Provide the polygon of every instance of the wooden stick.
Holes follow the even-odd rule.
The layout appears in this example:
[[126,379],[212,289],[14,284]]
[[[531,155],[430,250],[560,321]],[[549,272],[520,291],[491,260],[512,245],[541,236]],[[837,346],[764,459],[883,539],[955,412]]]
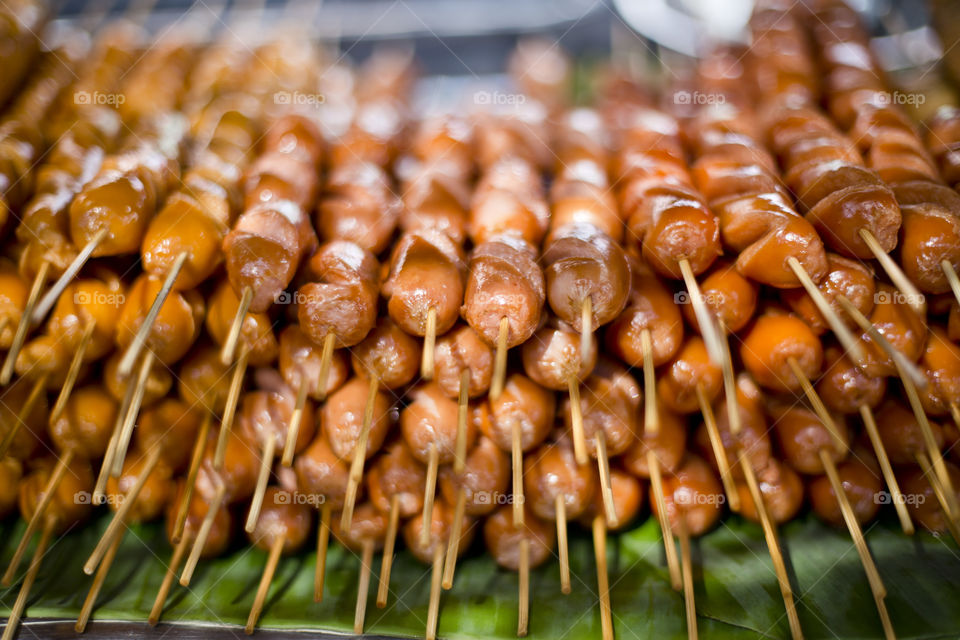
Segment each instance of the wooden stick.
[[672,587],[679,592],[682,588],[681,573],[669,517],[667,513],[660,466],[655,454],[652,449],[647,451],[647,460],[650,477],[651,488],[657,506],[658,518],[665,547],[665,553]]
[[513,507],[513,523],[515,527],[521,527],[524,523],[524,511],[523,507],[524,499],[523,476],[523,453],[521,445],[521,430],[519,421],[513,419],[511,427],[511,451],[512,473],[512,492],[514,496]]
[[379,387],[379,378],[370,370],[368,376],[368,390],[361,430],[354,448],[349,474],[344,505],[341,514],[341,527],[346,530],[350,527],[358,490],[362,479],[368,446],[369,434],[372,427],[376,399]]
[[181,538],[175,545],[170,563],[165,573],[164,578],[158,591],[152,608],[148,618],[148,623],[152,626],[156,626],[161,616],[166,600],[175,578],[180,565],[183,560],[190,542],[188,538]]
[[649,329],[643,329],[640,336],[643,363],[644,401],[644,430],[646,435],[655,436],[659,431],[659,417],[656,402],[655,370],[652,355],[652,338]]
[[803,640],[803,635],[798,616],[793,593],[775,526],[769,514],[753,468],[750,464],[748,459],[741,449],[739,459],[752,498],[757,510],[780,589],[786,612],[793,640]]
[[225,497],[226,484],[220,481],[217,486],[213,501],[211,503],[198,531],[197,537],[194,539],[192,548],[179,581],[182,587],[189,586],[193,574],[199,561],[217,515]]
[[946,504],[949,508],[947,515],[949,519],[953,521],[955,525],[960,521],[960,509],[956,497],[956,492],[944,461],[943,455],[938,446],[929,421],[920,399],[917,389],[906,376],[901,375],[901,380],[909,403],[920,428],[929,457],[932,463],[933,468],[945,491]]
[[884,251],[875,237],[868,229],[861,227],[858,231],[860,236],[873,254],[894,285],[906,296],[908,305],[923,318],[926,312],[925,298],[913,284],[895,261]]
[[700,327],[700,331],[708,353],[713,361],[718,364],[722,363],[723,355],[720,336],[711,313],[707,307],[691,267],[687,259],[681,259],[678,263],[680,267],[682,276],[689,295],[695,316]]
[[921,388],[925,388],[927,383],[926,377],[920,369],[900,351],[892,345],[882,333],[845,296],[839,295],[836,298],[846,312],[891,359],[900,371],[901,378],[905,375],[909,377],[915,385]]
[[915,531],[904,497],[901,491],[884,445],[879,433],[873,412],[868,405],[864,404],[859,407],[859,412],[882,471],[887,486],[890,492],[903,532],[907,535],[913,535]]
[[702,383],[698,383],[696,389],[698,401],[713,453],[716,459],[727,500],[732,511],[739,512],[740,508],[739,494],[734,481],[726,450],[723,444],[716,421],[715,415],[708,399]]
[[36,380],[23,404],[19,410],[14,420],[0,445],[0,458],[5,457],[15,438],[21,429],[26,423],[41,397],[45,389],[49,374],[45,373],[40,378]]
[[40,539],[32,557],[28,570],[21,585],[17,598],[11,610],[3,633],[2,640],[12,640],[15,636],[27,602],[29,595],[37,576],[52,535],[56,520],[52,517],[46,519],[42,530]]
[[571,591],[568,542],[567,537],[567,528],[566,509],[564,497],[558,494],[555,498],[555,511],[559,554],[560,568],[561,590],[562,594],[569,594]]
[[443,561],[443,545],[438,541],[434,548],[433,555],[431,579],[431,583],[426,631],[425,636],[426,640],[436,640],[439,611],[439,600],[441,592],[441,580]]
[[489,393],[490,399],[495,400],[499,397],[503,390],[505,382],[508,349],[507,345],[509,332],[509,320],[505,315],[500,321],[493,373]]
[[105,494],[107,482],[112,472],[113,463],[120,438],[120,433],[137,389],[135,384],[127,384],[107,449],[104,456],[95,486],[92,501],[94,505],[102,504],[105,500]]
[[592,300],[591,296],[586,296],[581,303],[581,324],[580,347],[580,358],[581,364],[589,361],[592,348],[593,329],[592,324],[593,315],[592,306]]
[[788,364],[801,386],[815,413],[827,430],[833,441],[836,452],[842,456],[848,452],[848,444],[841,433],[835,422],[811,383],[795,358],[791,356],[787,360]]
[[205,449],[213,417],[213,413],[206,411],[192,453],[185,484],[184,494],[178,507],[172,538],[174,545],[179,542],[183,534],[195,486],[198,473]]
[[592,526],[595,560],[597,567],[597,576],[600,605],[602,640],[613,640],[614,634],[612,620],[612,612],[609,591],[609,580],[606,549],[607,530],[603,517],[597,516],[593,517]]
[[680,545],[683,586],[688,640],[698,640],[698,634],[693,576],[690,540],[685,521],[685,514],[681,512],[678,522],[678,534]]
[[276,537],[270,548],[268,559],[263,572],[256,594],[255,599],[246,623],[245,632],[247,635],[251,635],[255,629],[257,623],[265,603],[271,582],[279,561],[280,555],[283,549],[286,535],[285,530]]
[[241,349],[236,363],[235,363],[224,411],[222,417],[214,458],[214,470],[220,471],[223,467],[227,444],[233,425],[248,361],[249,349],[244,345]]
[[308,386],[302,378],[298,390],[295,405],[287,431],[283,451],[281,462],[282,466],[288,467],[292,465],[307,398]]
[[453,464],[453,471],[458,474],[462,473],[465,468],[467,453],[467,427],[469,404],[469,394],[470,374],[469,370],[465,368],[461,372],[458,399],[458,419],[455,449],[455,456]]
[[518,629],[517,633],[518,637],[525,637],[528,631],[530,598],[529,597],[530,556],[529,551],[529,538],[523,537],[520,542],[519,579],[519,584]]
[[383,553],[376,604],[379,609],[385,607],[388,599],[390,578],[395,544],[397,536],[399,523],[399,497],[395,493],[391,498],[390,511]]
[[617,521],[617,515],[612,490],[612,485],[605,433],[602,429],[597,431],[595,436],[596,448],[596,454],[601,487],[601,492],[603,500],[604,511],[607,522],[611,528],[616,527]]
[[322,401],[326,398],[328,382],[335,344],[335,334],[329,331],[324,338],[321,355],[319,381],[320,387],[317,391],[319,400]]
[[429,448],[424,500],[420,538],[421,545],[425,546],[429,545],[431,530],[432,518],[432,514],[435,498],[436,486],[439,462],[439,453],[436,443],[431,443]]
[[459,546],[464,518],[466,494],[462,486],[458,490],[453,520],[450,530],[443,573],[443,577],[442,586],[444,590],[448,590],[452,588],[456,563],[459,552]]
[[568,388],[570,400],[571,416],[571,428],[573,440],[575,458],[578,465],[584,465],[589,462],[583,419],[579,387],[579,380],[576,375],[571,375],[568,380]]
[[97,599],[124,537],[125,531],[121,531],[113,536],[98,568],[92,584],[89,590],[75,625],[75,632],[83,633],[90,619]]
[[44,259],[34,279],[18,323],[9,349],[0,372],[0,386],[5,386],[9,384],[13,375],[17,357],[24,344],[32,324],[31,317],[41,288],[46,281],[46,276],[50,267],[50,263]]
[[129,376],[146,343],[158,315],[170,292],[188,256],[188,252],[181,252],[175,260],[152,304],[132,341],[123,355],[118,366],[118,372],[121,377]]
[[114,516],[90,557],[85,564],[83,570],[88,575],[92,575],[112,542],[122,533],[121,529],[129,512],[133,507],[141,490],[160,459],[161,446],[154,446],[148,455],[146,462],[133,485],[126,493]]
[[[731,433],[735,436],[739,435],[742,427],[738,401],[736,381],[733,370],[732,360],[730,354],[728,339],[725,337],[722,341],[722,348],[724,353],[724,357],[721,365],[722,377],[729,425]],[[720,321],[720,328],[723,335],[726,336],[725,326]]]
[[36,506],[5,573],[0,580],[1,586],[8,586],[12,583],[28,544],[41,522],[46,522],[45,513],[66,471],[74,457],[74,450],[67,450],[59,460],[43,489],[40,499]]
[[960,544],[960,530],[950,514],[950,507],[949,502],[946,497],[946,492],[935,472],[928,457],[922,453],[917,454],[917,462],[921,469],[924,475],[929,481],[937,499],[946,517],[945,519],[948,530],[957,544]]
[[78,378],[86,351],[92,338],[96,324],[91,318],[85,325],[83,334],[72,359],[65,379],[49,417],[49,424],[55,423],[62,414]]
[[[233,361],[235,352],[238,345],[243,323],[252,301],[253,290],[248,286],[243,289],[236,314],[232,322],[221,350],[220,358],[223,365],[227,366]],[[325,379],[321,377],[321,382]]]
[[790,256],[786,261],[815,305],[853,362],[863,362],[864,354],[861,346],[850,330],[831,306],[823,294],[799,262],[796,257]]
[[859,555],[874,597],[886,639],[895,640],[895,635],[885,605],[886,590],[860,528],[831,456],[825,449],[821,449],[819,455],[834,493],[837,498],[843,517]]
[[256,526],[262,506],[265,493],[269,479],[276,447],[276,439],[272,434],[268,434],[264,443],[260,462],[260,466],[255,490],[252,497],[249,511],[244,530],[248,533],[252,533]]
[[[75,277],[84,264],[88,261],[93,252],[106,236],[108,230],[101,227],[80,251],[55,282],[34,307],[30,319],[33,324],[39,324],[46,316],[70,283]],[[40,266],[49,268],[49,263],[45,262]]]
[[945,259],[941,263],[941,268],[947,279],[955,299],[960,303],[960,278],[957,273],[952,264],[949,260]]
[[374,544],[372,540],[364,540],[362,550],[361,563],[358,584],[358,591],[355,612],[354,629],[354,633],[358,635],[363,635],[365,615],[370,583],[371,571],[371,567],[373,562]]
[[435,307],[429,307],[428,312],[422,353],[421,370],[421,375],[424,380],[432,380],[434,376],[434,361],[437,326],[437,312]]
[[327,554],[329,543],[332,508],[329,502],[325,501],[320,509],[320,514],[317,539],[317,556],[314,579],[314,602],[321,602],[323,599]]
[[118,477],[122,472],[123,464],[145,393],[147,383],[154,360],[154,354],[151,350],[144,354],[135,384],[131,401],[122,423],[113,457],[111,461],[111,476]]

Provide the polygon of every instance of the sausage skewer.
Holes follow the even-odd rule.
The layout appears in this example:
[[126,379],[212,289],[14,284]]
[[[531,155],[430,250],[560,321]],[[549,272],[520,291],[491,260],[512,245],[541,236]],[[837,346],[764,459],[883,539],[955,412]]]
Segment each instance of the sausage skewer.
[[434,363],[436,380],[442,391],[449,397],[456,397],[458,402],[457,435],[453,465],[454,473],[461,473],[466,463],[467,453],[467,422],[470,412],[469,399],[483,396],[488,392],[492,377],[494,355],[491,349],[469,325],[458,325],[440,337],[436,346]]
[[[909,403],[921,431],[927,451],[927,458],[931,463],[939,480],[947,491],[945,509],[950,520],[960,529],[960,510],[953,489],[953,485],[928,417],[922,404],[917,387],[910,374],[910,370],[915,368],[910,360],[901,350],[894,347],[889,338],[878,330],[876,324],[871,322],[848,301],[840,297],[841,303],[847,312],[863,330],[873,343],[879,346],[882,351],[890,360],[899,376]],[[878,304],[875,312],[884,311],[884,307],[894,308],[897,304]],[[894,325],[894,330],[902,331],[902,322]],[[926,385],[926,379],[920,373],[922,382]],[[912,314],[912,310],[906,309],[903,313]],[[907,320],[914,320],[914,315]],[[886,323],[888,327],[892,324]]]
[[590,526],[593,538],[597,574],[602,636],[603,640],[610,640],[614,638],[606,548],[608,530],[620,530],[634,520],[642,507],[644,498],[646,493],[639,480],[632,475],[620,469],[611,469],[610,493],[613,493],[616,510],[612,519],[596,506],[603,503],[602,487],[597,484],[597,493],[592,504],[580,519],[582,523]]
[[[506,496],[510,480],[510,459],[488,438],[482,435],[467,457],[462,469],[458,470],[454,466],[446,467],[441,471],[440,482],[441,493],[446,501],[455,505],[453,523],[445,558],[442,586],[446,591],[452,588],[457,558],[460,554],[461,529],[464,515],[474,518],[485,516],[495,509],[501,496]],[[480,421],[489,419],[488,408],[482,405],[476,410]]]
[[[776,529],[776,524],[771,517],[752,462],[744,452],[744,442],[739,438],[741,427],[739,406],[728,404],[728,425],[737,442],[737,463],[744,476],[752,504],[762,527],[769,554],[771,558],[785,608],[793,640],[800,640],[804,638],[798,615],[793,592]],[[708,403],[703,405],[702,411],[705,424],[710,432],[711,441],[720,439],[717,426],[713,408]],[[726,451],[721,442],[719,448],[714,445],[714,451]],[[734,488],[734,493],[740,493]]]
[[571,430],[578,463],[585,464],[589,459],[584,428],[584,418],[581,402],[580,384],[591,372],[597,360],[597,351],[593,339],[589,340],[585,351],[582,333],[578,334],[563,321],[554,319],[535,333],[522,347],[524,369],[530,377],[543,386],[558,391],[568,390]]
[[[125,523],[130,518],[149,520],[159,515],[166,501],[166,495],[160,506],[155,508],[157,486],[171,483],[170,478],[173,472],[183,468],[188,462],[190,451],[183,447],[183,443],[195,440],[202,418],[188,406],[177,400],[169,399],[151,408],[149,413],[145,414],[137,431],[138,459],[124,462],[124,469],[116,479],[117,490],[108,492],[123,498],[115,505],[116,513],[83,568],[85,573],[90,576],[102,562],[109,569],[110,562],[105,560],[108,550],[117,546],[125,531]],[[150,485],[147,499],[139,500],[144,487]],[[168,494],[173,491],[169,487],[164,487]]]
[[[368,456],[367,450],[370,431],[373,426],[374,408],[380,385],[390,390],[409,384],[417,374],[420,357],[420,344],[388,318],[377,324],[367,337],[354,348],[352,356],[354,372],[361,377],[367,377],[369,386],[361,431],[353,450],[350,475],[342,517],[344,530],[348,528],[353,506],[362,478],[364,461]],[[436,466],[431,472],[435,483]]]
[[490,419],[481,421],[480,426],[486,436],[492,440],[501,450],[509,452],[511,457],[512,485],[514,524],[518,527],[523,524],[525,496],[524,489],[523,454],[535,448],[543,442],[554,425],[556,410],[555,395],[522,375],[513,374],[506,381],[503,393],[495,400],[489,401]]
[[389,586],[395,545],[401,517],[405,519],[412,518],[423,511],[426,480],[426,472],[422,465],[411,453],[408,446],[401,438],[388,445],[384,452],[371,467],[366,478],[370,502],[382,513],[387,513],[387,528],[385,534],[379,584],[376,602],[378,609],[386,606],[389,594]]
[[[448,464],[453,461],[456,450],[457,404],[444,395],[437,383],[428,383],[413,390],[410,396],[412,400],[400,415],[400,424],[403,437],[415,458],[427,465],[422,523],[432,522],[431,515],[434,505],[439,468],[440,464]],[[421,532],[421,544],[426,545],[431,534],[430,528],[424,526]],[[477,436],[472,424],[468,420],[468,447]]]
[[[6,571],[0,580],[0,584],[9,584],[19,566],[27,545],[46,517],[51,504],[65,479],[68,483],[79,477],[72,467],[89,468],[87,460],[99,457],[106,446],[107,432],[117,410],[116,404],[106,392],[97,387],[85,387],[73,396],[66,415],[49,424],[49,434],[59,452],[59,459],[48,475],[49,480],[45,486],[43,495],[34,505],[25,530]],[[72,477],[66,477],[69,470]]]
[[[270,585],[282,552],[292,553],[298,549],[305,543],[310,527],[309,507],[294,502],[289,494],[279,487],[270,487],[266,492],[265,507],[260,513],[254,531],[249,534],[252,542],[258,547],[268,552],[268,556],[245,627],[245,633],[250,636],[254,631],[266,601]],[[286,496],[281,497],[284,492]]]
[[[190,496],[188,505],[189,521],[184,525],[177,524],[180,517],[177,513],[180,509],[179,505],[188,498],[185,491],[186,486],[182,481],[178,486],[175,498],[171,501],[166,514],[165,531],[173,548],[171,558],[148,618],[148,623],[153,627],[159,622],[165,603],[182,563],[186,560],[194,538],[199,532],[207,512],[211,507],[202,495],[197,494]],[[229,543],[232,519],[228,510],[221,504],[217,505],[212,529],[206,537],[202,552],[203,557],[219,555]],[[173,539],[174,529],[178,526],[182,526],[179,539]]]
[[[256,525],[276,454],[285,447],[284,439],[289,436],[288,428],[289,417],[295,409],[291,391],[286,385],[279,373],[271,369],[257,370],[258,389],[247,393],[244,397],[240,422],[241,430],[247,441],[260,445],[260,462],[257,483],[251,500],[245,527],[246,533],[252,533]],[[306,413],[305,426],[310,428],[299,430],[296,441],[293,446],[295,451],[304,449],[313,438],[314,424],[311,405],[307,405],[304,409]]]
[[873,409],[879,404],[886,392],[887,387],[885,378],[869,378],[858,368],[837,347],[833,346],[826,349],[825,373],[817,383],[817,391],[829,408],[840,413],[854,413],[859,414],[891,496],[903,531],[907,535],[914,534],[914,527],[906,507],[906,502],[893,470],[886,447],[879,433]]
[[517,633],[518,637],[525,637],[528,631],[530,598],[530,569],[545,563],[553,554],[556,543],[556,529],[532,513],[528,513],[521,519],[522,524],[517,524],[513,514],[513,507],[505,505],[497,509],[485,520],[483,530],[486,545],[497,564],[507,569],[518,572],[518,618]]
[[279,335],[279,348],[278,361],[279,369],[289,387],[297,391],[296,400],[287,433],[286,444],[281,462],[285,466],[290,466],[295,452],[293,447],[301,426],[308,397],[318,402],[324,400],[328,394],[337,390],[347,380],[348,370],[345,357],[332,357],[328,366],[328,374],[326,380],[320,379],[320,371],[323,365],[321,351],[297,325],[290,325]]
[[[836,447],[836,434],[826,427],[818,415],[804,408],[775,410],[775,428],[788,462],[797,469],[812,473],[823,470],[841,512],[842,517],[856,548],[871,588],[885,636],[889,640],[896,637],[885,605],[886,589],[870,551],[866,544],[860,524],[838,471],[837,460],[843,460],[849,451],[849,446],[845,446],[842,450]],[[846,433],[840,435],[846,444]],[[807,446],[798,445],[802,440]]]
[[[93,479],[92,468],[84,461],[77,461],[73,465],[69,476],[55,479],[53,475],[57,469],[66,469],[65,465],[58,463],[52,472],[49,464],[42,465],[24,478],[18,489],[18,497],[22,515],[30,521],[42,503],[42,526],[40,538],[30,562],[28,570],[7,620],[3,635],[3,640],[13,640],[44,556],[53,535],[61,533],[88,516],[91,509],[89,503],[81,504],[73,497],[79,493],[86,492],[92,487]],[[12,571],[10,577],[4,576],[4,586],[12,582]]]
[[351,551],[360,552],[360,569],[353,632],[358,635],[363,634],[374,552],[383,548],[385,535],[387,528],[387,520],[383,513],[368,503],[361,503],[355,510],[354,516],[351,520],[349,529],[345,530],[339,526],[339,521],[335,523],[334,536]]
[[555,520],[559,552],[561,592],[567,594],[571,592],[567,527],[568,519],[578,518],[587,508],[595,493],[595,481],[592,469],[577,465],[570,440],[563,438],[554,442],[545,444],[524,461],[524,490],[530,508],[539,518]]

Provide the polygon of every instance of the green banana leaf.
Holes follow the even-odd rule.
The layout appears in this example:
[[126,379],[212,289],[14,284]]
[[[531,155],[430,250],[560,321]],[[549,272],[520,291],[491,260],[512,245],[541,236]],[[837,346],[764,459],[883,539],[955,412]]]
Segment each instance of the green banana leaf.
[[[703,639],[789,638],[789,629],[780,592],[759,526],[730,516],[716,530],[693,542],[698,626]],[[883,637],[874,602],[853,544],[844,531],[832,529],[807,516],[780,529],[802,625],[806,638],[870,639]],[[899,638],[958,638],[960,629],[960,553],[951,540],[920,533],[910,540],[897,530],[895,521],[871,525],[866,536],[888,590],[887,605]],[[608,553],[615,632],[618,639],[677,638],[687,635],[682,596],[669,587],[658,526],[651,518],[634,530],[609,537]],[[281,559],[260,624],[263,636],[271,629],[352,632],[359,566],[358,556],[335,545],[330,549],[324,601],[312,602],[314,554],[307,552]],[[458,564],[454,589],[442,594],[439,629],[441,637],[478,639],[515,638],[517,611],[517,575],[500,569],[477,543]],[[587,533],[571,531],[570,550],[573,592],[562,596],[557,562],[537,568],[531,575],[530,638],[558,639],[599,638],[600,622],[592,541]],[[244,625],[267,554],[240,544],[225,556],[201,564],[189,589],[174,585],[164,611],[163,622]],[[93,620],[145,621],[171,555],[160,525],[136,525],[128,531],[100,595]],[[80,569],[107,523],[102,519],[58,540],[47,554],[27,607],[26,618],[76,618],[92,579]],[[380,636],[416,637],[424,635],[430,580],[429,570],[405,551],[398,553],[393,567],[390,602],[385,609],[375,608],[377,557],[366,616],[366,632]],[[20,522],[3,525],[0,559],[5,567],[24,527]],[[5,616],[16,597],[17,586],[0,592],[0,615]]]

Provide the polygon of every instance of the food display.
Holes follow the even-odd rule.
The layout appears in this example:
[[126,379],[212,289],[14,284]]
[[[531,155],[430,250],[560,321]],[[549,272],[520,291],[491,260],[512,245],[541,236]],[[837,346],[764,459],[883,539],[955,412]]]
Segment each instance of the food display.
[[[2,576],[3,640],[30,636],[31,602],[56,567],[58,541],[85,541],[75,632],[94,636],[106,586],[128,532],[156,531],[149,548],[162,576],[140,591],[150,625],[162,625],[178,600],[201,596],[192,592],[210,565],[251,552],[258,574],[229,604],[243,609],[246,633],[270,636],[270,611],[290,596],[350,610],[354,634],[392,635],[376,623],[406,599],[411,572],[421,575],[427,595],[416,632],[427,638],[485,636],[491,628],[444,628],[444,614],[462,616],[496,578],[494,627],[539,638],[537,622],[576,591],[590,592],[590,637],[666,637],[662,627],[630,628],[617,614],[653,593],[639,581],[616,587],[632,571],[665,586],[683,618],[666,636],[720,637],[711,607],[718,578],[705,570],[719,551],[709,541],[736,526],[754,527],[750,554],[767,568],[763,596],[780,618],[764,637],[821,637],[826,624],[804,598],[820,582],[795,569],[798,537],[842,537],[856,563],[857,615],[868,617],[871,636],[893,639],[908,621],[886,549],[870,544],[877,530],[936,541],[956,558],[960,525],[960,105],[920,123],[896,102],[858,13],[838,0],[759,1],[748,23],[751,45],[717,44],[661,83],[603,60],[574,100],[576,61],[549,41],[522,38],[507,63],[511,100],[484,100],[442,112],[422,106],[417,56],[382,46],[357,65],[302,27],[272,24],[251,44],[230,33],[180,27],[153,34],[135,10],[85,29],[57,21],[44,0],[17,0],[0,8],[0,350],[0,514],[11,537]],[[640,529],[658,540],[644,570],[618,564]],[[911,581],[957,581],[960,562]],[[294,588],[293,565],[309,564],[310,586]],[[959,632],[928,618],[930,638]]]

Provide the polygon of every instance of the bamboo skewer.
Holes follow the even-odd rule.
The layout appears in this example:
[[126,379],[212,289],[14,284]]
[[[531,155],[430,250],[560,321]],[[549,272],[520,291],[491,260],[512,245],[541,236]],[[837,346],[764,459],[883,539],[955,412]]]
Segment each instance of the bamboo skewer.
[[385,539],[376,605],[379,609],[385,607],[388,599],[390,578],[395,545],[399,524],[399,497],[395,494],[391,498],[388,526]]
[[332,512],[332,508],[329,503],[325,501],[320,510],[320,514],[317,539],[317,559],[315,567],[314,584],[314,602],[320,602],[323,600],[327,555],[329,543]]
[[593,518],[592,526],[595,560],[597,567],[598,593],[600,602],[601,630],[603,640],[613,640],[614,637],[609,589],[609,579],[606,552],[606,546],[607,530],[604,518],[598,515]]
[[264,568],[258,587],[253,605],[249,614],[245,628],[245,633],[250,636],[255,629],[256,625],[266,601],[270,585],[274,576],[285,541],[285,532],[277,536],[270,548],[267,562]]
[[495,400],[499,397],[503,390],[506,376],[507,354],[508,349],[507,344],[509,332],[509,320],[505,315],[500,321],[494,365],[489,394],[490,399]]
[[821,449],[819,455],[832,488],[840,506],[841,512],[860,558],[874,597],[886,640],[892,640],[896,638],[885,604],[886,590],[865,540],[839,476],[833,460],[825,449]]
[[55,524],[55,518],[46,518],[40,539],[32,557],[28,570],[22,583],[15,602],[7,619],[2,640],[12,640],[15,636],[31,590],[38,574],[42,561],[50,542]]

